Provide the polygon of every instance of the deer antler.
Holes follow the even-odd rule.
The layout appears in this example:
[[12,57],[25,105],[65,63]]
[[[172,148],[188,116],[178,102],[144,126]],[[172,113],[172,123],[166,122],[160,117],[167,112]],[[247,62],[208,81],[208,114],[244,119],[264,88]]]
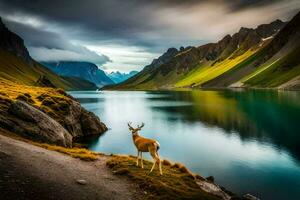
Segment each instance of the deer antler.
[[132,130],[135,129],[131,126],[131,122],[128,122],[127,124],[130,129]]
[[145,124],[143,123],[139,126],[138,124],[138,129],[141,130],[142,126],[143,128]]

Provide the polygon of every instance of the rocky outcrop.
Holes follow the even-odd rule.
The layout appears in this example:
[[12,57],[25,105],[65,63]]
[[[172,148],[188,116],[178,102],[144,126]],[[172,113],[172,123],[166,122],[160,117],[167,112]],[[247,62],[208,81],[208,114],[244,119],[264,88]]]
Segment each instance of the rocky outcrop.
[[38,86],[46,87],[50,87],[55,88],[57,87],[45,76],[44,75],[40,76],[36,83],[37,83]]
[[47,115],[36,108],[22,101],[16,101],[11,104],[8,111],[11,115],[7,119],[6,121],[2,121],[1,124],[3,125],[11,131],[38,141],[54,144],[66,147],[72,147],[72,137],[68,131],[64,127]]
[[[30,88],[26,87],[23,92],[20,92],[19,87],[13,87],[7,84],[6,90],[9,90],[9,94],[7,94],[0,92],[0,127],[33,140],[36,141],[54,144],[66,147],[71,147],[75,139],[78,140],[91,136],[99,136],[104,133],[107,129],[106,125],[94,114],[81,107],[80,103],[61,89],[34,87]],[[10,96],[11,94],[15,94],[20,93],[16,96]]]
[[80,119],[81,129],[84,137],[85,136],[89,136],[98,135],[101,133],[105,132],[107,129],[106,125],[100,121],[100,120],[94,113],[87,111],[84,109],[83,108],[81,114]]
[[[57,121],[71,134],[73,138],[80,139],[84,137],[92,136],[96,136],[101,134],[107,130],[107,128],[94,113],[88,111],[81,107],[80,103],[71,97],[67,100],[59,98],[52,97],[47,97],[42,101],[42,105],[50,104],[48,108],[52,109],[52,113],[48,111],[43,107],[40,108],[45,112],[49,112],[52,117]],[[59,112],[63,110],[65,112]]]
[[169,48],[165,53],[158,58],[153,60],[151,64],[145,67],[144,70],[154,70],[164,64],[168,62],[178,53],[180,52],[175,48]]

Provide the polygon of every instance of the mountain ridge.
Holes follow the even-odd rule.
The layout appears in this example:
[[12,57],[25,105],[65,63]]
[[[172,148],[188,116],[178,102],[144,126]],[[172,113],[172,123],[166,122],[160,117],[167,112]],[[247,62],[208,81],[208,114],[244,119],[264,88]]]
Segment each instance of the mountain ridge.
[[115,83],[119,83],[124,81],[138,73],[138,71],[131,71],[127,73],[122,73],[118,71],[114,71],[116,72],[112,72],[106,75]]
[[[179,50],[171,47],[173,54],[166,59],[160,59],[166,55],[169,50],[156,60],[155,58],[150,65],[145,66],[143,70],[123,83],[112,86],[105,87],[104,89],[169,89],[185,87],[216,88],[239,87],[252,87],[252,84],[237,84],[247,76],[255,72],[258,68],[271,61],[276,57],[284,57],[288,51],[293,51],[294,48],[285,47],[291,35],[300,31],[297,28],[298,24],[299,12],[290,22],[284,22],[278,19],[268,24],[263,24],[259,25],[255,28],[249,28],[241,27],[238,32],[231,35],[225,35],[222,39],[215,43],[210,43],[199,46],[182,48]],[[292,43],[298,44],[296,39],[294,38]],[[281,50],[283,47],[288,50]],[[299,62],[296,59],[295,63]],[[268,87],[266,84],[264,87]],[[156,64],[158,61],[159,65]]]
[[97,85],[97,87],[101,87],[105,85],[112,84],[114,83],[105,73],[104,71],[98,68],[98,66],[93,63],[89,62],[81,61],[59,61],[57,62],[42,62],[43,66],[44,65],[51,70],[58,74],[63,76],[74,77],[80,78],[91,82]]

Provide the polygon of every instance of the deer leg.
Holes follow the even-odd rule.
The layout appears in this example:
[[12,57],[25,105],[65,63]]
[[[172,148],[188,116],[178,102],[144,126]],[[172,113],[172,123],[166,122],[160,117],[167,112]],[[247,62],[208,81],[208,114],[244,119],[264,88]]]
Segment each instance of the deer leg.
[[155,166],[157,161],[156,160],[155,158],[154,161],[154,162],[152,167],[150,171],[150,174],[152,172]]
[[157,157],[158,164],[160,173],[160,175],[163,175],[162,170],[161,161],[159,156],[158,153],[156,153]]
[[151,155],[154,161],[153,165],[150,171],[150,174],[152,172],[155,167],[157,161],[157,157],[155,153],[155,149],[149,148],[150,155]]
[[138,166],[139,162],[139,150],[137,153],[137,157],[136,166]]
[[142,168],[144,168],[143,164],[142,153],[141,151],[140,153],[141,165]]

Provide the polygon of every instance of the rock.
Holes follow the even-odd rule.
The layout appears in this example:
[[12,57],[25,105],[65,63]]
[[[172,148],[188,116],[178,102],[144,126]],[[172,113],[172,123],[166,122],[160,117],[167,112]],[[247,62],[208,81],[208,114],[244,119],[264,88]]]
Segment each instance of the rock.
[[89,136],[98,136],[105,132],[107,129],[106,125],[100,121],[100,120],[95,114],[84,109],[78,102],[74,100],[70,100],[69,103],[68,108],[69,112],[55,119],[62,124],[69,132],[74,138],[79,139]]
[[205,179],[208,181],[214,183],[214,177],[212,176],[210,176]]
[[46,76],[42,75],[41,75],[37,81],[36,80],[37,85],[44,87],[49,87],[56,88],[56,87]]
[[87,183],[87,181],[83,179],[79,179],[75,181],[77,182],[76,183],[80,184],[81,185],[86,185]]
[[83,131],[85,135],[98,135],[101,133],[102,133],[107,130],[107,128],[104,123],[102,123],[98,117],[93,113],[82,109],[80,121],[81,123],[82,131]]
[[211,182],[201,181],[196,181],[196,184],[203,190],[209,193],[217,196],[221,198],[220,199],[226,200],[230,200],[231,198],[231,196],[224,191],[217,185]]
[[77,101],[71,96],[67,94],[61,90],[57,90],[61,96],[55,96],[50,93],[44,93],[37,97],[42,102],[42,106],[40,108],[42,111],[48,114],[55,120],[61,124],[75,139],[79,139],[83,138],[87,136],[98,136],[105,132],[107,128],[94,113],[88,111],[83,108],[78,101]]
[[246,194],[242,197],[248,200],[258,200],[260,199],[250,194]]
[[12,103],[8,110],[8,112],[14,117],[8,117],[6,122],[7,128],[14,132],[25,136],[38,141],[54,144],[66,147],[72,147],[72,137],[68,131],[62,126],[57,122],[46,114],[42,112],[36,108],[22,101],[17,101]]

